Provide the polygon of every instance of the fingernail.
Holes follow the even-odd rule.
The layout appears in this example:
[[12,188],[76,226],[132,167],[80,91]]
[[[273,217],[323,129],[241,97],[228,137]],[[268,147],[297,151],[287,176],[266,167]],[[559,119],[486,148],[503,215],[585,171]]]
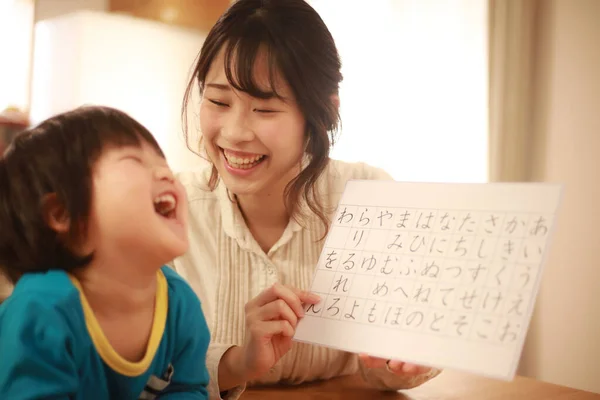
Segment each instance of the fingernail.
[[312,293],[309,294],[310,299],[316,301],[320,301],[321,299],[321,297],[319,295]]

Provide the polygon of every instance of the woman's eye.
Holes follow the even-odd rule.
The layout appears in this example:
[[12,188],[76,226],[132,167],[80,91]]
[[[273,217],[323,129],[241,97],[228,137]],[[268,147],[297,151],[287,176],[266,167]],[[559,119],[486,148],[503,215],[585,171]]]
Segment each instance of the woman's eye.
[[256,112],[263,113],[273,113],[277,112],[275,110],[265,109],[255,109]]
[[228,104],[215,100],[209,99],[210,102],[220,107],[228,107]]

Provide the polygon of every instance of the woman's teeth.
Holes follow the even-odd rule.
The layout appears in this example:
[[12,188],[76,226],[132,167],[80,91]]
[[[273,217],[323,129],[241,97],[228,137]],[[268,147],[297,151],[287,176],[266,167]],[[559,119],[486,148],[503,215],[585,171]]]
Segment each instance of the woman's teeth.
[[230,154],[226,151],[222,151],[227,161],[232,167],[240,169],[248,169],[253,167],[257,165],[261,162],[265,155],[258,155],[247,157],[240,157]]

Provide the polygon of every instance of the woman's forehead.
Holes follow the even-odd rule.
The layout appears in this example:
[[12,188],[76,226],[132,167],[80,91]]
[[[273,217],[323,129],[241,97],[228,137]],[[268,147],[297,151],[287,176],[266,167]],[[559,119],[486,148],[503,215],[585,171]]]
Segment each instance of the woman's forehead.
[[213,61],[208,71],[205,84],[211,84],[230,85],[227,76],[226,69],[229,69],[235,84],[239,85],[242,80],[238,75],[239,71],[247,71],[251,68],[251,78],[253,83],[261,90],[265,92],[274,92],[284,97],[293,97],[289,86],[283,77],[277,66],[272,63],[265,48],[261,47],[257,52],[252,66],[242,66],[238,65],[237,51],[232,51],[228,66],[226,63],[226,50],[224,46],[219,52]]

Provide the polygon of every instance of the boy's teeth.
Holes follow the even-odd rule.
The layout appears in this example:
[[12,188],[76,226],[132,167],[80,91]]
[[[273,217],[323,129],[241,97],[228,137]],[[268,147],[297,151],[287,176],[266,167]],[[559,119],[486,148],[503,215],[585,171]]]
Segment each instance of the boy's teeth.
[[155,210],[160,214],[164,215],[170,212],[175,209],[176,205],[176,201],[175,197],[171,194],[167,194],[156,197],[154,200]]
[[157,204],[162,202],[167,203],[171,204],[169,205],[174,205],[175,203],[175,199],[173,195],[171,194],[166,194],[157,197],[154,199],[154,203]]

